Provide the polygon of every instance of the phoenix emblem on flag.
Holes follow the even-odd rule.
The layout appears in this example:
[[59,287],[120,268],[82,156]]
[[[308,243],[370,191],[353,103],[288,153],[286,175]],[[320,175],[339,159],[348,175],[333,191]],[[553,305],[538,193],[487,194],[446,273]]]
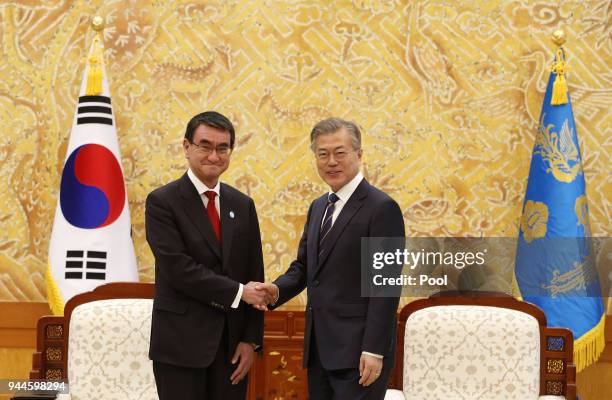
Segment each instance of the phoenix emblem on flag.
[[573,133],[566,118],[559,133],[555,132],[553,123],[545,126],[544,120],[546,115],[544,114],[541,120],[539,130],[536,139],[534,154],[539,154],[548,164],[547,172],[552,172],[552,174],[558,181],[568,183],[572,182],[581,171],[580,162],[577,146],[572,139]]

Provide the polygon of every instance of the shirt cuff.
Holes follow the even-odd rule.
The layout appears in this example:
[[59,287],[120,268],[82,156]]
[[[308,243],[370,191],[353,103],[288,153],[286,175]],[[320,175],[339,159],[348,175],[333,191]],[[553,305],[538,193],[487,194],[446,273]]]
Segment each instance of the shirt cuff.
[[375,357],[375,358],[382,359],[385,357],[382,355],[377,354],[364,351],[362,351],[362,355],[363,354]]
[[242,296],[243,290],[243,285],[241,282],[239,285],[239,288],[236,296],[232,304],[231,303],[231,308],[237,308],[240,302]]

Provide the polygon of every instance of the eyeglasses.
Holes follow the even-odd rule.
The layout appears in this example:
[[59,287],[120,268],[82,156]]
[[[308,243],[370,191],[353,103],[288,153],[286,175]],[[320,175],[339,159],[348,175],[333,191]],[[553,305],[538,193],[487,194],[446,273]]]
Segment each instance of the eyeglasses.
[[232,150],[229,146],[225,145],[221,145],[215,148],[207,144],[199,144],[192,142],[189,143],[196,147],[196,151],[201,154],[207,156],[211,155],[214,151],[219,156],[226,156],[230,154]]
[[316,152],[315,156],[318,161],[327,161],[330,159],[330,155],[333,154],[334,159],[338,161],[342,161],[343,160],[347,157],[349,153],[354,151],[356,150],[337,149],[332,153],[325,151],[320,151]]

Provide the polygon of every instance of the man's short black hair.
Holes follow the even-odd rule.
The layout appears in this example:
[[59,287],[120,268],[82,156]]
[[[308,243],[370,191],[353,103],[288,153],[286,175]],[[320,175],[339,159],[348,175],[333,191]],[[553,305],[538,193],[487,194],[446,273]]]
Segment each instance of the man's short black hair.
[[229,119],[220,113],[213,111],[207,111],[196,115],[188,122],[184,137],[191,143],[193,140],[193,136],[195,131],[200,125],[204,125],[228,132],[230,135],[230,148],[233,149],[235,140],[235,130],[233,125]]

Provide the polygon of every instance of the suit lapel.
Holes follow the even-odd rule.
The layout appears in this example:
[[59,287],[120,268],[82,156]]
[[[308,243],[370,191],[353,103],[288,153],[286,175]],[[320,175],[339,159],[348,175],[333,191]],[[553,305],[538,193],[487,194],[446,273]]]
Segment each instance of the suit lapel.
[[338,239],[357,211],[363,206],[364,200],[367,196],[367,191],[369,184],[363,179],[342,209],[325,240],[326,244],[324,252],[320,256],[317,265],[317,272],[327,259],[332,251]]
[[229,258],[231,251],[232,242],[235,220],[235,218],[240,217],[236,213],[234,205],[234,200],[229,193],[225,185],[221,182],[220,191],[220,218],[221,228],[223,269],[226,270],[229,266]]
[[185,173],[181,179],[179,185],[182,200],[183,200],[184,209],[192,222],[205,239],[207,243],[220,260],[221,258],[221,251],[219,243],[216,238],[211,224],[209,220],[201,198],[197,191]]
[[313,209],[309,224],[307,235],[307,259],[312,261],[308,263],[313,266],[313,270],[316,270],[318,263],[318,244],[321,224],[327,201],[327,195],[326,195],[314,201]]

